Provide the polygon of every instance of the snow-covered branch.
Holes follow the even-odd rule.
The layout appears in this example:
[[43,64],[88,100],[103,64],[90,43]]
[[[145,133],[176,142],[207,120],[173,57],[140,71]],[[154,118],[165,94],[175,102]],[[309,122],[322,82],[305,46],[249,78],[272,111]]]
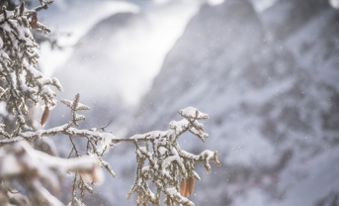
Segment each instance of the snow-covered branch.
[[[151,204],[156,205],[160,205],[161,197],[161,193],[165,194],[164,201],[166,205],[195,205],[187,197],[191,195],[194,189],[195,179],[201,179],[195,170],[197,163],[202,163],[208,171],[210,171],[212,162],[219,166],[220,162],[218,158],[217,152],[206,150],[197,155],[193,154],[181,149],[177,141],[185,132],[189,132],[198,137],[200,140],[205,141],[208,136],[199,120],[208,119],[207,115],[192,107],[188,107],[178,112],[184,118],[179,121],[172,121],[169,125],[168,131],[156,131],[132,136],[131,139],[135,140],[137,160],[138,167],[135,182],[129,194],[136,193],[138,205],[146,205]],[[151,191],[152,185],[157,188],[156,193]]]
[[[102,178],[100,171],[100,166],[95,156],[84,156],[77,158],[66,159],[55,157],[34,149],[26,141],[22,141],[14,144],[4,146],[0,148],[0,180],[3,184],[8,183],[14,180],[19,180],[27,193],[35,198],[31,201],[35,205],[46,205],[46,201],[50,205],[64,205],[56,198],[44,187],[47,186],[53,191],[59,190],[60,186],[59,175],[69,172],[77,172],[83,174],[85,174],[90,177],[92,182],[100,182]],[[1,195],[10,197],[11,193],[14,193],[10,190],[4,191],[0,190]]]
[[[6,104],[6,109],[9,114],[6,119],[15,119],[11,126],[15,129],[14,132],[32,129],[35,127],[29,119],[29,106],[40,102],[47,108],[51,108],[56,104],[54,88],[60,90],[61,86],[57,79],[44,76],[38,69],[38,61],[39,55],[38,50],[38,46],[32,34],[32,30],[39,30],[48,31],[37,19],[37,15],[35,10],[30,10],[26,9],[24,4],[22,4],[12,11],[1,8],[0,13],[0,64],[0,100]],[[50,2],[42,1],[41,6],[46,7]]]

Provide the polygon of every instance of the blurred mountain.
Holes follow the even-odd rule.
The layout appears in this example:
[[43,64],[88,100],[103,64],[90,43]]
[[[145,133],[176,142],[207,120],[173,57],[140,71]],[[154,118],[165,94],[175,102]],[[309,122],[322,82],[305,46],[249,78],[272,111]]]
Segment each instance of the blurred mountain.
[[[170,19],[175,15],[185,22],[178,27],[183,28],[192,13],[181,15],[176,6],[169,10],[158,9],[154,16],[146,12],[134,13],[128,12],[111,15],[99,22],[77,43],[71,56],[56,75],[64,85],[65,97],[69,98],[80,91],[83,101],[93,108],[89,115],[92,126],[101,126],[113,118],[115,128],[128,129],[128,135],[152,130],[165,129],[169,121],[176,118],[175,112],[184,107],[191,105],[209,114],[211,119],[205,124],[211,138],[204,144],[190,136],[185,137],[182,141],[184,147],[193,152],[198,152],[206,147],[219,151],[224,167],[216,168],[209,176],[201,169],[202,181],[198,182],[196,192],[192,198],[199,205],[283,206],[300,205],[321,206],[338,205],[339,189],[339,126],[339,34],[338,13],[327,5],[327,1],[315,0],[281,0],[259,13],[248,0],[228,0],[218,5],[204,4],[190,21],[180,38],[175,42],[181,31],[170,35],[172,40],[165,39],[177,23]],[[120,146],[113,149],[113,153],[108,158],[119,177],[108,181],[98,191],[113,204],[133,205],[134,201],[125,199],[134,174],[134,157],[133,148]],[[161,64],[161,70],[154,80],[153,85],[145,86],[154,75]],[[148,64],[147,57],[157,59],[156,63]],[[154,68],[151,74],[144,74],[147,68]],[[164,48],[160,51],[153,49],[160,44]],[[154,27],[165,25],[160,32]],[[138,99],[147,91],[140,104]],[[133,108],[139,108],[132,118]],[[148,4],[147,11],[153,11]]]
[[[262,18],[263,22],[278,41],[284,41],[284,46],[288,47],[302,66],[308,69],[311,75],[315,76],[315,78],[320,78],[338,89],[339,67],[339,60],[338,56],[339,40],[338,36],[339,28],[338,22],[339,18],[338,11],[330,7],[327,1],[318,0],[306,1],[297,1],[293,0],[289,1],[279,1],[275,6],[263,13]],[[282,13],[277,11],[282,10],[287,4],[290,8],[294,8]],[[284,21],[273,23],[272,20],[275,16],[276,19],[284,19]],[[291,19],[292,15],[296,18]],[[275,27],[271,27],[274,23]]]
[[197,190],[193,198],[200,205],[285,205],[338,205],[339,183],[337,176],[339,172],[339,126],[338,39],[338,13],[329,7],[325,1],[283,0],[258,15],[247,0],[229,0],[220,5],[213,6],[205,5],[189,23],[184,33],[167,56],[159,74],[155,79],[152,88],[145,97],[136,116],[135,124],[130,133],[162,128],[175,116],[174,111],[189,105],[194,106],[209,114],[211,118],[206,123],[210,136],[206,146],[189,136],[183,142],[186,147],[196,152],[205,147],[219,150],[224,167],[216,170],[209,176],[202,175],[202,181],[197,184]]

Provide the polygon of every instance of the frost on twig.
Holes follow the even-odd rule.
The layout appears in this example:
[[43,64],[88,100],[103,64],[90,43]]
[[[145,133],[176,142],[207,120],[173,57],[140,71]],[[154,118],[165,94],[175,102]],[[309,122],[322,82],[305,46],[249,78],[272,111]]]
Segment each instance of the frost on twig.
[[[181,149],[177,141],[185,132],[189,132],[197,136],[200,140],[205,141],[208,136],[199,120],[204,120],[209,117],[191,106],[178,112],[184,118],[179,121],[171,121],[168,131],[156,131],[134,136],[130,138],[134,140],[136,147],[137,164],[136,179],[129,193],[130,197],[134,192],[137,196],[137,205],[160,205],[160,201],[163,200],[165,204],[170,206],[175,205],[187,205],[191,206],[195,204],[186,197],[185,192],[180,191],[180,184],[187,179],[200,179],[195,169],[197,163],[202,163],[208,171],[210,171],[212,162],[220,166],[218,158],[217,152],[206,150],[196,155]],[[152,191],[153,186],[156,190]],[[163,193],[163,198],[160,197]]]
[[0,8],[0,74],[0,100],[5,103],[6,109],[10,115],[5,118],[16,120],[10,125],[14,128],[14,132],[18,132],[22,130],[28,130],[34,127],[28,118],[30,105],[40,102],[47,107],[52,107],[56,104],[54,88],[60,90],[61,86],[57,79],[44,76],[37,68],[39,55],[38,50],[38,46],[32,34],[32,30],[39,30],[48,31],[37,19],[37,15],[36,11],[46,7],[51,1],[41,1],[41,5],[35,9],[31,10],[27,9],[23,3],[14,10],[6,10],[6,8]]

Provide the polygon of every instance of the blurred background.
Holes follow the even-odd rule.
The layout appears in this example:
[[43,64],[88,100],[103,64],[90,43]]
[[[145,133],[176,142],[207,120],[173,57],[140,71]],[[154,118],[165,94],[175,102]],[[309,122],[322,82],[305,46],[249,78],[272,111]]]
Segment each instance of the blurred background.
[[[196,190],[192,198],[197,205],[232,206],[339,206],[339,13],[334,7],[338,6],[337,1],[319,0],[137,0],[124,1],[102,0],[56,0],[50,9],[40,13],[40,20],[51,28],[58,44],[41,43],[41,68],[46,74],[57,77],[65,88],[60,98],[71,98],[77,93],[81,94],[81,101],[91,107],[84,127],[102,127],[122,137],[153,130],[166,129],[170,120],[178,118],[175,112],[187,106],[193,106],[209,114],[210,118],[205,124],[210,137],[205,145],[191,136],[183,137],[182,146],[190,152],[198,152],[206,148],[219,151],[223,166],[208,174],[202,168],[198,169],[202,179],[197,183]],[[126,200],[127,194],[134,179],[135,156],[133,147],[120,145],[113,148],[106,158],[117,173],[117,178],[112,179],[108,175],[103,185],[97,188],[96,193],[87,197],[88,205],[135,205],[134,200]],[[52,113],[53,118],[47,126],[55,126],[68,119],[62,106],[58,106]],[[68,154],[70,147],[60,142],[58,146],[62,154]]]

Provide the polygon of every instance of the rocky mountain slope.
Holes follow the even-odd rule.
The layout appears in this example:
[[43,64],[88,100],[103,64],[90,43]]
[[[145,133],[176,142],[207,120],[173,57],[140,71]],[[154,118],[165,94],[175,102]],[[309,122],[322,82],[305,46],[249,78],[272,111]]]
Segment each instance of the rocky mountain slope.
[[[337,11],[328,5],[327,1],[317,0],[311,1],[280,1],[272,8],[263,14],[262,17],[264,24],[268,26],[270,32],[276,34],[275,37],[279,41],[284,41],[284,46],[288,47],[298,60],[315,78],[319,78],[337,88],[338,84],[337,81],[339,77],[338,68],[339,61],[338,56],[338,35],[339,30],[338,21],[339,16]],[[272,23],[273,15],[274,17],[286,20],[275,24],[278,29],[272,28],[273,21]],[[286,33],[284,38],[281,34],[279,37],[279,29],[291,30],[295,27],[294,32]],[[287,12],[277,15],[280,8],[288,5],[291,9]],[[298,21],[288,20],[287,16],[295,16]]]
[[[157,68],[162,63],[162,59],[149,43],[161,44],[166,33],[158,32],[155,40],[152,35],[145,38],[156,22],[158,26],[171,19],[155,15],[151,17],[144,13],[120,13],[108,17],[96,25],[81,39],[68,62],[57,72],[57,76],[64,85],[66,93],[65,97],[69,98],[75,93],[80,92],[84,102],[93,108],[89,118],[93,126],[105,125],[112,117],[115,128],[110,129],[127,128],[129,134],[138,133],[165,128],[169,121],[176,118],[175,113],[178,109],[191,105],[209,114],[211,118],[205,123],[211,138],[204,144],[188,136],[183,142],[184,146],[193,152],[197,152],[207,147],[218,150],[224,167],[215,169],[209,176],[201,169],[202,181],[198,182],[196,192],[192,197],[198,205],[271,206],[311,205],[318,206],[339,205],[339,146],[339,82],[339,35],[338,12],[328,6],[327,1],[317,0],[279,0],[271,7],[259,13],[248,0],[228,0],[218,5],[204,5],[190,21],[184,32],[167,55],[160,72],[155,79],[153,85],[144,87],[153,76],[139,79],[133,77],[143,74],[147,67]],[[126,194],[133,179],[134,148],[120,147],[113,148],[113,153],[108,157],[118,175],[116,179],[110,179],[99,189],[99,193],[109,200],[111,205],[134,205],[132,200],[126,200]],[[157,59],[155,63],[136,66],[132,59],[139,63],[137,56],[146,51],[158,56],[148,55]],[[151,87],[141,102],[135,117],[129,117],[132,112],[130,104],[138,105],[138,98]],[[164,31],[171,32],[174,24],[167,24]],[[162,48],[170,48],[171,43]]]
[[218,6],[203,6],[198,15],[191,20],[185,32],[167,56],[161,71],[155,79],[152,89],[145,97],[136,118],[135,125],[131,132],[140,132],[165,126],[174,117],[173,112],[188,105],[192,105],[210,114],[210,120],[206,123],[210,136],[206,146],[188,137],[184,144],[193,151],[198,151],[207,146],[219,150],[224,167],[216,170],[209,176],[203,175],[203,180],[197,184],[197,191],[193,198],[201,205],[338,205],[339,183],[337,176],[339,172],[339,134],[338,53],[338,14],[323,1],[313,1],[309,4],[319,4],[315,11],[306,8],[308,1],[280,1],[273,7],[258,15],[247,0],[229,0]]

